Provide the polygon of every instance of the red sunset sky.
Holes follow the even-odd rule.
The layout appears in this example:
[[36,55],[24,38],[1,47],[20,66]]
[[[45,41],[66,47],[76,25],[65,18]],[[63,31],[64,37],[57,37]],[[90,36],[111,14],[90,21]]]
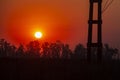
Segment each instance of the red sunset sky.
[[[89,0],[0,0],[0,38],[4,38],[9,41],[16,44],[21,43],[26,43],[30,41],[35,40],[34,35],[35,32],[37,31],[41,31],[43,34],[42,40],[51,41],[60,40],[63,42],[70,44],[71,48],[73,48],[76,44],[81,43],[85,45],[86,45],[87,41],[87,34],[88,26],[87,22],[88,20],[89,4]],[[120,49],[120,36],[119,38],[120,30],[120,9],[120,1],[118,0],[114,0],[114,1],[112,4],[103,15],[103,43],[109,43],[111,46],[116,47]],[[107,0],[103,0],[103,7],[106,1]],[[94,41],[96,37],[94,34]]]

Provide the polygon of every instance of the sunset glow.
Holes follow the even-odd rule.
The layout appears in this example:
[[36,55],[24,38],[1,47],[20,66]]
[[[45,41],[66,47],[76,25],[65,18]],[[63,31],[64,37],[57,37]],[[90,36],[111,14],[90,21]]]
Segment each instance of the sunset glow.
[[42,38],[42,33],[40,32],[35,32],[35,36],[34,34],[35,38],[39,38],[37,39]]
[[[72,48],[74,48],[76,43],[84,43],[82,44],[86,45],[87,38],[88,32],[87,34],[88,27],[88,23],[87,23],[89,15],[89,4],[88,0],[42,0],[0,0],[0,8],[1,12],[0,17],[1,15],[0,22],[0,38],[4,38],[8,40],[8,41],[12,41],[12,43],[16,44],[23,43],[27,44],[30,41],[37,39],[35,36],[35,32],[37,31],[41,31],[43,35],[42,38],[42,40],[51,42],[54,41],[59,40],[66,43],[69,43]],[[113,0],[115,1],[113,5],[104,13],[103,17],[104,21],[103,28],[103,42],[105,43],[109,43],[113,46],[119,47],[120,49],[120,45],[119,43],[120,39],[117,35],[119,34],[120,26],[119,20],[120,18],[120,11],[116,8],[120,8],[119,3],[120,0]],[[93,29],[93,40],[96,41],[96,31],[95,33]],[[97,17],[96,12],[94,18],[95,20]],[[105,1],[107,0],[103,0],[103,5],[105,5]],[[97,29],[96,27],[95,30]]]

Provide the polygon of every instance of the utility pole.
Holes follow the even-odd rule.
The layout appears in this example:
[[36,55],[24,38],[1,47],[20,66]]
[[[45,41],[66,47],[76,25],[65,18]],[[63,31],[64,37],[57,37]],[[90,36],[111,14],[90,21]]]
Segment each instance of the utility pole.
[[[102,0],[89,0],[90,4],[89,13],[89,18],[88,25],[89,23],[88,28],[88,36],[87,51],[87,58],[88,62],[91,62],[91,59],[92,55],[91,57],[92,52],[90,51],[92,51],[92,47],[96,47],[97,49],[97,61],[99,64],[102,60]],[[92,38],[93,32],[92,34],[93,30],[93,25],[94,25],[97,24],[96,28],[97,26],[97,41],[95,44],[92,40]],[[97,7],[97,11],[98,15],[97,13],[97,19],[95,20],[93,19],[94,15],[94,7]],[[96,4],[97,4],[97,6],[93,5]]]

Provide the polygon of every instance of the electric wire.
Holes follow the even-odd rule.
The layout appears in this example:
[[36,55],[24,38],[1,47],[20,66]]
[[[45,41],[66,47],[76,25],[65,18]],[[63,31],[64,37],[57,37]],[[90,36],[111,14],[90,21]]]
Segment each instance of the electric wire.
[[114,0],[109,1],[111,0],[107,0],[103,9],[102,12],[103,13],[110,7]]
[[109,2],[109,0],[106,0],[106,1],[104,5],[103,9],[103,11]]

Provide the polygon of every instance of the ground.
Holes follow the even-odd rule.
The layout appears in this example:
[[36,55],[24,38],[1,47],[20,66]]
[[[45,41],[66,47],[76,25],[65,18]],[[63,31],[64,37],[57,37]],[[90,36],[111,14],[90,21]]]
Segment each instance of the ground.
[[94,79],[98,80],[102,80],[104,79],[109,80],[117,78],[119,78],[120,70],[120,62],[118,61],[104,62],[100,64],[93,63],[89,64],[83,61],[79,60],[75,60],[55,59],[48,59],[30,58],[0,58],[0,76],[1,80],[26,80],[30,79],[35,80],[90,80],[90,79],[94,80]]

